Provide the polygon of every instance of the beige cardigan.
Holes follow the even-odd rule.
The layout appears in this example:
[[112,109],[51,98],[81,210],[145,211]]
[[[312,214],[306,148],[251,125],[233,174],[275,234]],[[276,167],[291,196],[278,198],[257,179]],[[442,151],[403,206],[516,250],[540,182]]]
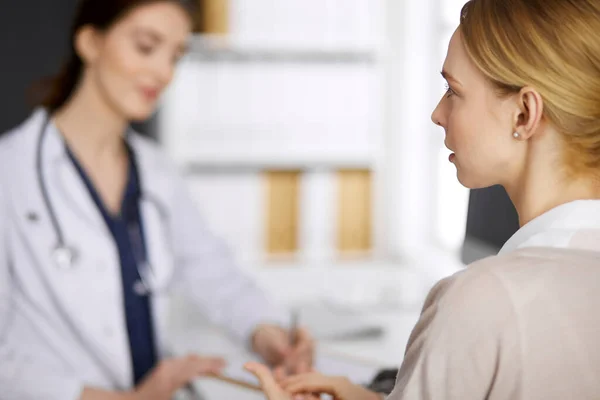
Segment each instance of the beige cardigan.
[[558,207],[537,218],[519,230],[504,246],[499,255],[474,263],[464,270],[438,283],[428,295],[419,321],[412,332],[394,390],[387,399],[394,400],[450,399],[455,400],[511,399],[518,400],[600,399],[600,201],[575,201]]

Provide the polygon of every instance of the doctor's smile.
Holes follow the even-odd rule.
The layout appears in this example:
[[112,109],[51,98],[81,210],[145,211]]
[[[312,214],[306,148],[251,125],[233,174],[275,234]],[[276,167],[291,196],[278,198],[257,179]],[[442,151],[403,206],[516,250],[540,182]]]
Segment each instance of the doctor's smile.
[[156,100],[161,92],[159,89],[149,88],[146,87],[141,89],[141,91],[144,96],[148,101],[153,102]]

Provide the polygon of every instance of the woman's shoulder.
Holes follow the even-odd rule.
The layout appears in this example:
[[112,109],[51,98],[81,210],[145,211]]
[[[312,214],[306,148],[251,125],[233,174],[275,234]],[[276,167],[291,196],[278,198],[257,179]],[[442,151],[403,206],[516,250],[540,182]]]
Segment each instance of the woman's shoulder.
[[540,281],[550,281],[569,286],[571,280],[584,276],[600,279],[600,252],[575,249],[531,247],[517,250],[507,254],[488,257],[470,264],[464,269],[440,281],[431,291],[428,297],[429,305],[434,304],[456,310],[457,303],[463,304],[466,313],[473,308],[509,308],[514,310],[524,306],[528,299],[532,298],[532,291],[547,290],[547,285],[539,285]]
[[[501,278],[494,273],[496,266],[502,264],[501,257],[490,257],[470,265],[464,269],[439,281],[430,291],[423,306],[419,320],[410,336],[406,358],[410,358],[410,352],[419,348],[419,343],[427,343],[423,348],[425,353],[453,354],[464,353],[464,349],[481,345],[480,340],[486,340],[491,343],[514,330],[518,323],[517,314],[510,294]],[[440,346],[437,350],[433,349],[436,345]]]
[[424,310],[433,307],[442,312],[447,309],[451,312],[463,312],[467,314],[473,314],[476,309],[484,309],[492,305],[498,306],[502,303],[508,307],[508,299],[503,280],[495,271],[510,262],[497,256],[493,256],[478,261],[469,265],[464,269],[441,280],[430,290],[424,305]]
[[562,274],[573,274],[582,269],[590,267],[600,272],[600,268],[596,268],[600,263],[600,252],[573,248],[530,247],[515,250],[506,254],[486,258],[469,265],[464,272],[464,277],[458,278],[465,280],[477,279],[478,276],[485,275],[493,276],[497,281],[514,288],[543,276]]

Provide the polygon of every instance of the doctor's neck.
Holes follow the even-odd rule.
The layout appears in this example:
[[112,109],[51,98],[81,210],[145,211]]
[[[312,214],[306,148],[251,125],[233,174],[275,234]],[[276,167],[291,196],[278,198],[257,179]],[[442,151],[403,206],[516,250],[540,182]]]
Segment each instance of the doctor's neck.
[[70,148],[76,153],[91,159],[121,158],[126,154],[123,137],[130,123],[113,109],[103,97],[98,89],[83,79],[81,84],[70,99],[54,113],[53,119],[56,126],[63,136]]

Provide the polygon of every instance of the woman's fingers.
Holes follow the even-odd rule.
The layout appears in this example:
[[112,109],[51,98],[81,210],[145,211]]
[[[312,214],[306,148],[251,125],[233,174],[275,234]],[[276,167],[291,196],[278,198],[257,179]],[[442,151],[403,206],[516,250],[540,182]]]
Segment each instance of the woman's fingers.
[[317,373],[310,373],[308,374],[297,375],[286,379],[282,383],[282,387],[287,391],[291,393],[312,393],[314,392],[336,395],[339,389],[339,380],[336,378],[327,376]]
[[245,365],[245,369],[252,373],[257,377],[266,396],[270,400],[286,400],[290,398],[290,397],[286,395],[282,389],[276,381],[275,378],[269,368],[262,364],[252,362]]

